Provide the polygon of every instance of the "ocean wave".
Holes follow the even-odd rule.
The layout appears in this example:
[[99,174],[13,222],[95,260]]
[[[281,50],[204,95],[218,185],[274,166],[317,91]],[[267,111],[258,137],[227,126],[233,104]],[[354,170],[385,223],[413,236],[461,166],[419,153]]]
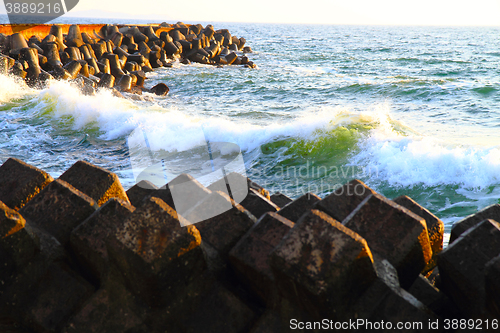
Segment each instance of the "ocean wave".
[[360,143],[360,152],[353,157],[353,162],[363,164],[377,170],[379,179],[387,182],[393,186],[407,187],[411,188],[418,185],[430,187],[442,185],[455,185],[468,190],[480,190],[500,183],[500,147],[469,146],[449,144],[430,137],[411,135],[407,136],[392,132],[383,131],[377,127],[367,139]]
[[14,99],[20,98],[26,95],[33,93],[33,90],[26,85],[22,79],[13,76],[7,75],[0,75],[0,87],[2,87],[0,90],[0,104],[8,102]]
[[247,119],[226,117],[220,114],[202,116],[195,113],[183,112],[168,104],[140,103],[112,96],[110,91],[102,90],[94,96],[83,96],[77,88],[66,82],[54,82],[50,87],[40,92],[38,99],[37,113],[42,117],[47,116],[60,121],[59,126],[66,126],[75,131],[84,131],[92,127],[99,131],[101,139],[110,140],[124,138],[138,126],[148,133],[152,150],[180,151],[190,149],[202,144],[197,133],[201,130],[207,140],[231,142],[238,144],[243,151],[252,151],[267,143],[291,137],[306,140],[314,140],[330,130],[346,124],[370,123],[368,113],[349,112],[341,108],[326,108],[318,110],[305,110],[291,117],[285,115],[279,120],[263,124]]
[[[151,150],[180,151],[188,150],[204,144],[206,140],[214,142],[230,142],[238,144],[244,153],[251,154],[257,159],[277,153],[286,154],[288,158],[309,159],[320,161],[342,157],[347,163],[360,165],[378,170],[376,182],[385,182],[395,187],[455,185],[465,189],[480,189],[500,183],[500,149],[496,147],[454,145],[421,135],[406,125],[391,118],[388,105],[381,104],[366,111],[355,111],[340,107],[311,108],[289,115],[285,114],[274,121],[260,121],[235,117],[230,118],[221,114],[201,115],[182,111],[165,103],[137,102],[112,96],[110,91],[102,90],[94,96],[83,96],[77,88],[66,82],[53,82],[48,88],[40,91],[36,99],[35,116],[48,117],[57,122],[57,126],[69,128],[75,132],[98,131],[100,139],[107,140],[125,139],[138,127],[148,133],[148,138]],[[14,88],[11,92],[26,93],[25,88]]]

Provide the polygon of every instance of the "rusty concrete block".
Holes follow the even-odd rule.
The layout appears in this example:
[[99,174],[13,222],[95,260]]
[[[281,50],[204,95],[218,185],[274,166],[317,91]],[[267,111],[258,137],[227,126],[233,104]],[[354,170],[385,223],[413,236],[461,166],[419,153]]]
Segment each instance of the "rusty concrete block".
[[426,277],[431,284],[432,285],[437,288],[440,289],[441,289],[441,278],[439,272],[439,268],[436,266],[433,270],[426,275]]
[[408,292],[401,288],[391,291],[378,305],[374,313],[359,329],[360,332],[375,331],[376,329],[368,323],[385,322],[385,328],[390,324],[391,329],[387,331],[397,328],[399,323],[403,323],[402,332],[438,332],[442,331],[439,327],[436,329],[429,327],[429,323],[437,321],[438,317],[423,304]]
[[493,220],[487,220],[483,221],[460,235],[456,240],[445,249],[441,253],[438,257],[438,266],[442,282],[441,286],[443,291],[452,299],[460,310],[467,316],[471,318],[478,318],[484,315],[485,305],[485,265],[492,259],[500,254],[500,224]]
[[91,164],[85,161],[78,161],[58,178],[67,182],[80,191],[92,198],[100,206],[106,202],[111,198],[118,198],[128,202],[128,198],[116,174],[97,166]]
[[[144,204],[136,209],[121,225],[117,226],[114,232],[106,242],[110,262],[119,269],[130,292],[139,297],[149,305],[155,307],[163,306],[177,297],[184,287],[193,279],[205,269],[205,263],[200,246],[201,240],[200,234],[195,227],[184,222],[182,217],[160,199],[152,197],[146,200]],[[187,225],[185,228],[180,225]]]
[[8,287],[15,279],[17,275],[29,261],[33,259],[40,250],[40,240],[38,236],[26,223],[24,219],[19,213],[0,202],[0,294],[1,295],[3,290]]
[[424,304],[428,306],[439,299],[439,290],[434,286],[421,274],[420,274],[415,281],[408,290],[411,294]]
[[315,204],[322,199],[316,195],[312,193],[306,193],[292,202],[288,204],[279,211],[278,214],[294,222],[298,221],[301,216],[305,213],[312,209]]
[[221,259],[225,261],[230,250],[238,241],[257,221],[254,216],[240,205],[236,203],[223,192],[212,192],[208,197],[187,213],[186,218],[188,221],[201,220],[196,226],[199,231],[203,241],[204,246],[210,253],[206,254],[215,261]]
[[25,229],[29,228],[39,242],[39,248],[34,257],[22,265],[18,265],[14,270],[9,270],[9,267],[3,266],[7,269],[2,271],[2,276],[0,284],[0,313],[8,316],[18,323],[22,323],[26,322],[25,316],[27,307],[33,303],[34,296],[40,282],[47,272],[53,265],[68,261],[66,252],[60,243],[52,236],[43,230],[26,224]]
[[270,200],[274,203],[279,207],[282,208],[288,204],[289,203],[293,201],[292,199],[285,195],[279,192],[277,192],[270,196]]
[[188,314],[182,322],[182,332],[190,333],[205,332],[226,332],[230,333],[247,332],[251,327],[257,318],[255,311],[223,286],[222,284],[217,283],[210,292],[201,297],[192,313]]
[[75,314],[72,317],[61,331],[64,333],[85,333],[89,332],[100,333],[125,332],[130,331],[148,332],[147,328],[143,324],[143,318],[134,312],[133,297],[124,289],[121,295],[117,295],[110,292],[107,289],[101,288],[85,302],[79,311]]
[[9,158],[0,168],[0,200],[9,207],[16,210],[20,209],[44,188],[48,184],[54,180],[50,175],[43,171],[27,164],[15,158]]
[[[385,259],[375,256],[374,262],[377,272],[377,278],[359,298],[349,311],[349,313],[344,319],[345,321],[356,317],[358,326],[356,332],[368,332],[382,329],[370,326],[370,323],[381,323],[382,321],[391,325],[394,331],[398,322],[422,322],[424,325],[421,330],[428,332],[428,321],[437,319],[434,313],[412,295],[400,287],[399,283],[397,269]],[[408,328],[408,330],[418,332],[418,329]],[[400,331],[406,332],[407,330],[405,329]]]
[[433,214],[410,198],[406,196],[401,196],[393,200],[394,202],[408,209],[425,220],[427,228],[430,244],[432,251],[432,257],[426,266],[423,271],[424,273],[428,272],[434,268],[437,264],[437,255],[443,250],[444,223]]
[[438,316],[442,318],[461,318],[462,316],[455,304],[441,291],[434,286],[427,278],[420,274],[413,284],[408,290],[408,292],[421,302],[430,310]]
[[222,178],[208,186],[207,188],[213,192],[220,191],[230,196],[236,203],[240,203],[246,196],[250,189],[254,189],[267,199],[270,199],[270,193],[261,186],[252,181],[248,178],[236,172],[232,172],[224,178]]
[[238,274],[239,278],[254,292],[263,300],[268,302],[272,301],[275,290],[274,283],[274,277],[268,262],[269,255],[282,239],[293,227],[294,223],[283,217],[273,212],[269,212],[262,216],[257,222],[238,242],[229,253],[229,259]]
[[348,313],[347,317],[367,319],[371,317],[376,310],[381,301],[391,293],[396,292],[400,289],[399,281],[397,271],[392,264],[391,264],[385,259],[375,256],[374,259],[374,264],[377,276],[371,285],[354,302]]
[[325,212],[338,221],[342,222],[365,198],[370,195],[376,193],[374,191],[359,180],[354,179],[324,198],[316,204],[316,208]]
[[398,271],[400,284],[405,288],[410,286],[431,259],[432,254],[425,220],[407,209],[376,193],[366,197],[364,201],[343,221],[344,225],[365,238],[372,252],[388,260]]
[[34,198],[19,211],[24,218],[33,226],[37,226],[45,230],[51,234],[64,246],[68,243],[72,230],[92,214],[98,208],[94,200],[81,192],[63,180],[57,179],[48,185]]
[[233,172],[218,180],[211,184],[207,187],[210,191],[215,192],[219,191],[224,193],[227,195],[237,203],[241,203],[245,199],[247,195],[249,190],[249,186],[248,184],[250,180],[237,172]]
[[189,174],[181,174],[168,183],[167,186],[161,188],[155,191],[152,195],[161,199],[169,205],[172,203],[171,207],[175,209],[180,215],[185,215],[188,210],[195,206],[204,199],[209,196],[211,192]]
[[136,207],[140,205],[144,199],[148,196],[153,192],[158,189],[154,184],[146,180],[143,180],[133,186],[128,190],[126,192],[128,198],[131,204]]
[[197,181],[195,178],[188,174],[181,174],[165,185],[159,188],[148,181],[142,181],[135,185],[126,192],[130,194],[134,203],[131,203],[137,207],[141,205],[147,197],[156,197],[162,200],[179,214],[184,215],[188,209],[189,210],[210,194],[210,191]]
[[80,276],[63,264],[52,264],[48,269],[36,288],[32,291],[31,296],[32,302],[24,308],[25,312],[25,324],[37,332],[50,332],[59,331],[70,317],[94,292],[94,287]]
[[449,244],[453,243],[457,239],[466,231],[472,227],[487,219],[491,219],[500,222],[500,204],[495,204],[485,208],[480,211],[465,218],[455,223],[452,228],[450,236]]
[[323,212],[316,210],[312,210],[301,218],[284,238],[271,254],[270,262],[275,278],[277,287],[283,295],[317,318],[340,318],[349,307],[366,289],[377,278],[370,249],[364,239]]
[[[172,208],[176,210],[180,214],[178,210],[176,209],[173,197],[168,184],[163,186],[150,192],[146,197],[141,200],[143,201],[136,206],[141,206],[145,200],[151,197],[155,197],[160,199]],[[207,194],[205,188],[200,184],[199,186],[195,186],[191,189],[194,194],[193,204],[196,204],[198,199],[196,198],[199,197],[204,198]],[[189,199],[185,202],[192,202]]]
[[260,218],[264,214],[268,212],[275,212],[279,210],[279,207],[277,206],[271,201],[265,197],[260,193],[256,190],[250,187],[247,196],[241,201],[240,205],[242,206],[255,216],[256,218]]
[[16,211],[6,206],[4,203],[0,202],[0,254],[0,263],[4,264],[1,274],[5,273],[7,262],[11,262],[16,266],[22,266],[35,256],[35,254],[39,251],[40,241],[37,235],[32,231],[30,227],[26,227],[26,222],[22,216]]
[[101,281],[108,268],[108,255],[106,247],[106,239],[114,233],[116,229],[122,227],[124,222],[135,210],[129,203],[120,199],[111,198],[83,222],[72,231],[70,238],[70,246],[80,265],[87,274],[97,281]]

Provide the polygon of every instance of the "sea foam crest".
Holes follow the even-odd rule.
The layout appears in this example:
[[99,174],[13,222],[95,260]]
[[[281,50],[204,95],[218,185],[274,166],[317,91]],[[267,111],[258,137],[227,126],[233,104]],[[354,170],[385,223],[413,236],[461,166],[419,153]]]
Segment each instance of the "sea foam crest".
[[386,127],[378,127],[373,129],[367,138],[359,142],[359,152],[353,158],[353,163],[365,165],[371,169],[378,169],[378,178],[394,186],[411,187],[415,185],[433,186],[446,185],[457,185],[466,189],[482,189],[500,182],[500,151],[499,147],[470,146],[447,143],[434,138],[413,134],[404,134],[393,131],[388,131]]
[[32,94],[34,91],[27,86],[22,79],[8,75],[0,75],[0,103],[4,103],[9,101],[13,99],[20,98],[28,94]]
[[240,118],[228,118],[218,114],[211,116],[199,116],[178,110],[174,107],[163,107],[156,104],[135,102],[125,99],[115,97],[108,91],[101,91],[95,96],[84,96],[79,93],[78,89],[64,82],[54,82],[50,87],[40,93],[40,99],[45,103],[51,104],[54,117],[72,116],[73,121],[72,125],[74,130],[83,130],[89,126],[96,126],[100,130],[102,139],[109,140],[125,137],[138,127],[147,132],[151,150],[183,151],[205,144],[198,134],[201,128],[206,139],[213,142],[232,142],[238,144],[243,152],[259,149],[263,144],[284,138],[298,138],[314,142],[321,135],[328,135],[328,129],[361,123],[372,127],[366,135],[361,135],[354,153],[351,158],[351,163],[378,170],[378,178],[394,186],[413,186],[419,184],[430,186],[453,184],[466,188],[483,188],[500,182],[500,149],[496,147],[470,146],[452,144],[419,134],[403,123],[390,118],[389,106],[383,104],[364,112],[355,112],[340,108],[329,108],[305,110],[294,117],[286,118],[264,124]]
[[152,150],[182,151],[196,147],[203,143],[197,134],[201,128],[207,140],[215,142],[230,142],[238,144],[243,151],[255,150],[265,143],[281,138],[294,137],[313,140],[319,129],[332,128],[347,123],[361,121],[362,116],[347,113],[340,109],[326,109],[312,112],[308,110],[293,118],[285,118],[264,124],[259,124],[243,118],[229,118],[219,114],[207,116],[200,116],[188,111],[182,111],[173,106],[162,106],[154,103],[136,102],[112,96],[111,91],[101,90],[94,96],[83,96],[77,88],[65,82],[53,82],[49,87],[41,92],[39,97],[39,103],[43,105],[42,109],[47,109],[51,110],[48,114],[56,118],[70,117],[72,129],[78,131],[90,127],[97,127],[101,133],[100,139],[111,140],[129,135],[135,128],[139,127],[148,133],[148,141]]

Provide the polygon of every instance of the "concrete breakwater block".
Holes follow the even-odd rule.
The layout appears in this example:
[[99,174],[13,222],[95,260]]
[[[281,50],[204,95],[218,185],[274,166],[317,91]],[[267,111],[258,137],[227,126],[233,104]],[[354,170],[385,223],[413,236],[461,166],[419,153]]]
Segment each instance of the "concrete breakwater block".
[[24,206],[28,202],[36,195],[48,184],[53,181],[53,178],[47,173],[33,166],[14,158],[10,158],[0,166],[0,199],[4,204],[13,209],[18,210]]
[[[367,322],[386,322],[385,327],[389,327],[389,322],[392,329],[386,331],[390,331],[402,323],[404,324],[402,331],[407,332],[433,332],[440,331],[439,326],[436,328],[430,328],[428,323],[435,322],[439,318],[428,309],[428,308],[409,293],[403,289],[399,288],[391,291],[378,306],[371,317]],[[365,325],[367,327],[361,327],[360,332],[373,330],[372,326]]]
[[257,222],[238,242],[229,253],[229,259],[242,281],[247,285],[265,302],[271,302],[275,296],[274,278],[268,260],[270,254],[283,238],[294,226],[293,222],[273,212],[268,212],[260,218]]
[[61,244],[53,237],[45,231],[33,227],[32,230],[36,235],[39,241],[39,246],[35,256],[22,266],[18,266],[11,279],[3,282],[0,288],[0,313],[13,319],[30,331],[39,332],[51,332],[58,331],[62,325],[94,291],[93,286],[86,281],[67,265],[68,256]]
[[365,238],[372,252],[386,259],[397,269],[400,282],[403,287],[409,287],[431,259],[432,253],[425,220],[407,209],[376,193],[368,196],[343,221],[344,225]]
[[33,258],[40,251],[40,241],[37,235],[32,231],[30,227],[26,227],[26,221],[19,213],[0,202],[0,261],[2,269],[0,271],[0,280],[3,282],[2,285],[9,284],[10,280],[15,276],[15,272],[19,270]]
[[[114,76],[114,81],[107,78],[99,87],[113,88],[115,82],[123,88],[122,77],[133,71],[151,72],[153,68],[172,67],[172,62],[179,58],[186,59],[208,65],[225,65],[229,64],[240,65],[250,68],[248,59],[244,59],[235,52],[248,51],[248,47],[242,48],[246,41],[243,37],[232,36],[226,29],[223,33],[215,33],[212,26],[188,25],[168,29],[155,25],[139,26],[105,25],[98,33],[94,31],[94,39],[86,32],[81,32],[79,25],[74,24],[69,27],[68,33],[63,34],[62,26],[53,25],[46,36],[32,36],[28,41],[19,33],[8,36],[2,35],[0,42],[0,52],[16,61],[11,64],[2,56],[0,62],[0,72],[9,73],[22,78],[31,86],[42,87],[47,84],[48,78],[65,79],[73,80],[80,74],[84,76],[95,75],[101,79],[100,71]],[[139,67],[129,71],[124,65],[131,61],[136,62]],[[100,65],[106,57],[109,62],[109,68]],[[132,93],[137,93],[141,90],[123,89]],[[228,52],[221,55],[223,48]],[[162,97],[166,89],[162,88]]]
[[3,55],[0,54],[0,74],[6,75],[8,74],[11,67],[14,66],[15,61],[16,60],[7,56]]
[[258,317],[258,314],[247,304],[237,297],[220,283],[216,283],[208,292],[197,300],[196,305],[192,312],[187,314],[185,319],[181,321],[181,331],[186,333],[209,332],[226,332],[230,333],[247,332]]
[[[231,173],[206,188],[190,175],[180,175],[161,188],[142,181],[123,193],[129,201],[112,196],[99,207],[97,202],[111,185],[105,186],[94,196],[101,170],[87,163],[78,171],[76,164],[64,173],[74,184],[59,179],[50,181],[18,210],[0,202],[0,331],[7,320],[20,329],[32,332],[154,332],[166,330],[176,332],[288,332],[293,318],[310,323],[325,319],[340,322],[356,319],[359,333],[376,330],[369,324],[385,322],[386,331],[400,323],[422,323],[422,326],[407,326],[403,331],[443,331],[433,324],[444,319],[495,319],[500,315],[500,291],[497,284],[500,274],[500,225],[494,220],[481,220],[486,212],[495,211],[492,207],[466,219],[474,222],[452,243],[438,254],[438,265],[425,276],[422,270],[440,250],[442,235],[441,222],[408,197],[396,198],[400,205],[376,193],[358,180],[353,180],[323,199],[311,194],[292,200],[276,194],[270,198],[289,203],[281,208],[271,201],[266,190],[240,174]],[[42,172],[16,160],[8,160],[0,168],[0,177],[23,177]],[[23,187],[25,182],[19,181],[10,187],[11,193],[18,193],[16,186]],[[258,221],[253,213],[271,207]],[[342,218],[342,223],[328,214],[326,210]],[[76,187],[79,182],[90,183],[80,190]]]
[[[151,197],[155,197],[161,199],[168,205],[177,211],[178,214],[184,215],[195,206],[209,195],[212,192],[206,188],[190,175],[186,174],[181,174],[159,189],[155,185],[148,181],[142,181],[135,185],[127,191],[127,195],[129,195],[134,206],[141,206],[145,199]],[[199,222],[197,221],[189,221],[189,223]]]
[[48,185],[19,211],[29,224],[40,228],[46,231],[55,237],[62,245],[66,245],[69,241],[70,235],[73,229],[95,212],[98,207],[94,200],[81,192],[63,180],[57,179]]
[[141,180],[141,181],[134,185],[129,189],[126,192],[128,198],[130,203],[134,206],[138,206],[146,196],[150,195],[153,192],[158,189],[158,187],[152,183],[146,180]]
[[270,196],[270,200],[276,205],[281,208],[282,208],[288,204],[289,203],[293,201],[293,200],[284,194],[280,193],[281,192],[277,192]]
[[150,91],[150,92],[155,94],[159,96],[164,96],[168,94],[169,90],[168,86],[166,84],[162,83],[158,83],[158,84],[151,88]]
[[496,221],[500,221],[500,204],[495,204],[485,208],[478,212],[472,215],[468,216],[460,221],[456,222],[453,226],[450,234],[450,238],[449,243],[453,243],[457,239],[466,231],[472,227],[487,219],[491,219]]
[[271,254],[270,262],[280,293],[311,314],[316,318],[343,318],[344,312],[369,286],[376,278],[372,255],[366,241],[360,236],[324,213],[317,210],[311,210],[308,214],[304,215],[284,238]]
[[203,271],[205,264],[200,246],[201,238],[197,229],[193,226],[182,227],[182,217],[160,199],[152,197],[148,199],[143,205],[135,210],[121,225],[117,225],[114,231],[107,240],[106,244],[110,261],[119,269],[130,291],[149,305],[154,307],[163,306],[171,299],[175,298],[191,280]]
[[35,48],[24,48],[20,50],[19,60],[27,63],[27,68],[25,68],[26,72],[27,72],[26,83],[31,86],[36,86],[38,78],[41,72],[41,68],[40,67],[38,50]]
[[70,184],[93,199],[100,206],[106,202],[111,198],[116,198],[124,200],[128,202],[128,198],[116,174],[102,168],[96,166],[84,161],[78,161],[58,178]]
[[233,172],[214,182],[207,187],[207,189],[213,192],[220,191],[231,197],[234,201],[239,203],[246,198],[247,195],[250,188],[253,188],[258,192],[262,194],[260,186],[256,184],[252,187],[250,184],[251,180],[236,172]]
[[207,187],[210,191],[222,191],[228,195],[237,202],[241,202],[245,198],[247,193],[248,193],[249,189],[254,189],[263,196],[268,199],[270,199],[270,195],[268,191],[264,188],[241,174],[237,172],[233,172],[218,180]]
[[463,233],[438,256],[438,265],[440,274],[442,281],[442,289],[454,302],[461,311],[470,318],[482,318],[485,314],[485,267],[488,262],[500,254],[500,224],[493,220],[489,219],[481,222]]
[[[205,199],[211,194],[211,191],[206,188],[193,177],[187,174],[181,174],[169,182],[166,186],[156,190],[153,196],[156,196],[160,198],[168,204],[172,203],[171,207],[175,209],[180,214],[184,216],[189,211],[198,204]],[[190,223],[197,220],[189,221]]]
[[278,214],[286,218],[291,221],[295,222],[299,220],[300,217],[314,207],[315,204],[321,200],[321,198],[314,194],[310,193],[306,193],[292,202],[291,202],[281,209]]
[[379,324],[385,322],[386,331],[394,330],[396,326],[399,322],[415,322],[422,323],[422,327],[410,327],[399,331],[410,332],[430,331],[428,325],[429,321],[437,319],[436,315],[421,302],[408,292],[400,287],[398,278],[398,274],[394,266],[385,259],[375,257],[374,263],[378,277],[374,281],[361,296],[355,300],[355,304],[348,310],[348,314],[345,319],[354,318],[360,319],[356,332],[366,332],[378,330],[383,330],[379,327],[373,327],[373,323]]
[[410,198],[406,196],[401,196],[393,200],[394,202],[406,208],[417,215],[425,219],[426,224],[431,248],[432,252],[432,257],[424,269],[424,272],[427,272],[433,269],[437,264],[437,255],[443,250],[444,223],[433,214]]
[[128,203],[120,199],[112,198],[103,205],[83,222],[72,231],[70,238],[70,246],[80,265],[91,279],[102,282],[108,269],[109,264],[106,246],[106,239],[114,234],[117,228],[120,228],[130,215],[134,212],[135,208]]
[[460,318],[461,315],[460,311],[448,296],[434,285],[427,278],[420,274],[412,285],[407,291],[417,299],[436,315],[442,318]]
[[321,200],[321,201],[316,204],[317,209],[322,210],[338,221],[342,222],[365,198],[370,195],[376,193],[362,182],[358,180],[352,180]]
[[132,300],[133,298],[127,290],[122,289],[119,294],[108,291],[108,289],[102,288],[95,293],[81,306],[81,310],[71,317],[71,318],[60,332],[67,333],[108,332],[126,332],[130,330],[134,332],[149,332],[147,326],[143,324],[144,319],[141,315],[136,313],[134,304]]
[[37,287],[30,291],[34,297],[23,307],[25,312],[24,319],[24,324],[38,332],[49,332],[60,331],[64,324],[70,317],[94,292],[94,287],[84,279],[64,264],[52,264],[47,270]]
[[[206,249],[210,267],[216,269],[221,265],[224,266],[229,252],[238,241],[257,221],[253,215],[240,205],[236,203],[223,192],[213,192],[203,200],[185,215],[188,221],[202,221],[195,224],[201,235],[204,245]],[[221,209],[224,212],[220,213]]]
[[243,207],[252,213],[256,218],[260,218],[264,214],[268,212],[276,212],[280,209],[275,204],[256,190],[252,188],[249,188],[247,196],[240,203]]

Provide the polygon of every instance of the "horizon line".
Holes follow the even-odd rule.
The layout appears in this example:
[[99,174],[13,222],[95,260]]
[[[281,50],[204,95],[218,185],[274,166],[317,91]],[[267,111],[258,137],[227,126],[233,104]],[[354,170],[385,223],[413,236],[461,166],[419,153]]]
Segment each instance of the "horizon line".
[[[54,21],[66,18],[67,19],[76,18],[78,19],[105,20],[101,23],[110,24],[104,21],[120,20],[121,21],[127,20],[134,21],[147,21],[152,24],[165,22],[170,24],[174,24],[180,22],[191,24],[193,24],[188,22],[197,22],[195,24],[201,22],[212,23],[253,24],[296,25],[341,26],[354,26],[405,27],[457,27],[488,27],[492,28],[496,27],[500,27],[500,23],[490,24],[455,24],[421,23],[412,23],[408,24],[400,23],[379,23],[373,22],[369,23],[351,22],[353,23],[311,22],[279,22],[257,21],[235,21],[227,20],[219,21],[184,19],[176,19],[168,20],[157,18],[153,18],[143,17],[146,15],[140,15],[136,18],[89,16],[78,15],[78,13],[69,12],[64,15],[53,20]],[[110,14],[119,15],[128,15],[124,13],[102,11]],[[0,16],[4,16],[8,17],[8,14],[0,12]],[[52,23],[55,24],[63,24],[61,23]],[[11,23],[3,23],[7,25]],[[169,23],[170,20],[173,23]],[[83,13],[84,11],[79,11]]]

